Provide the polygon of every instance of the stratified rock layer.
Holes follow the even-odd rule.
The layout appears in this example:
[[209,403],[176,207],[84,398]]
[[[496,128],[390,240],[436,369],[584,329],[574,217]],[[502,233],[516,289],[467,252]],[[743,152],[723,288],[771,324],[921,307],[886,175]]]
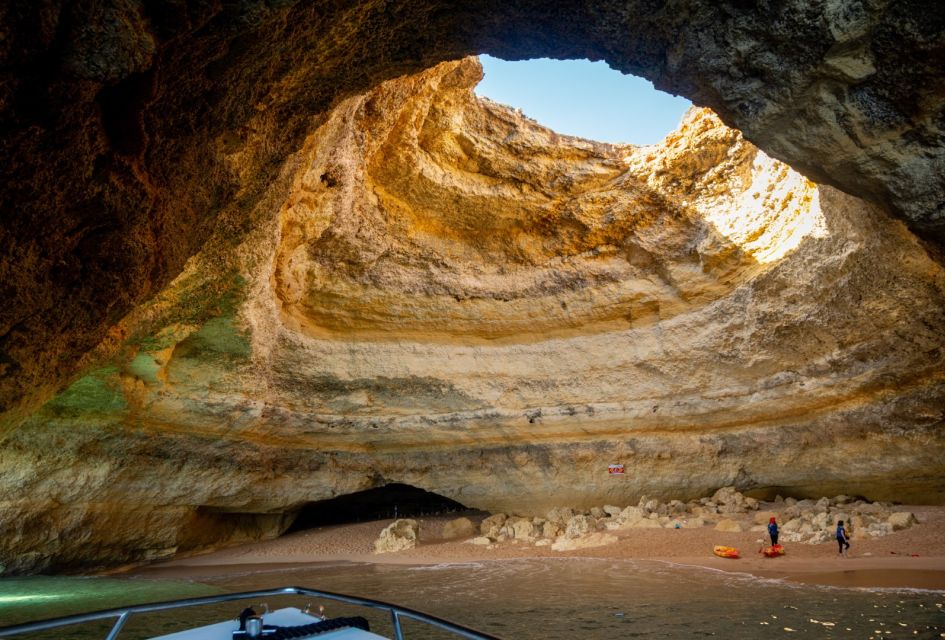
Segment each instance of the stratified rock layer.
[[161,291],[223,223],[237,236],[252,223],[246,216],[264,202],[285,161],[338,100],[404,73],[420,71],[438,62],[484,52],[511,59],[538,57],[606,59],[615,69],[641,75],[714,111],[770,154],[802,170],[811,179],[832,184],[887,209],[930,238],[944,238],[945,106],[945,14],[930,0],[793,0],[751,3],[740,0],[559,0],[553,4],[524,0],[306,2],[301,0],[220,2],[125,0],[86,3],[49,0],[42,2],[5,2],[0,12],[0,212],[0,437],[122,343],[113,328],[126,314]]
[[[636,503],[640,496],[687,499],[727,486],[797,495],[861,495],[874,499],[944,502],[945,442],[942,437],[944,396],[945,273],[906,227],[865,202],[810,181],[762,153],[705,109],[693,109],[661,144],[645,147],[615,146],[561,136],[471,93],[481,69],[469,59],[389,82],[338,104],[271,185],[258,208],[225,216],[212,239],[168,288],[113,329],[116,356],[75,382],[9,435],[0,452],[3,509],[0,561],[10,573],[141,560],[280,533],[304,503],[398,481],[430,490],[469,506],[528,515],[546,513],[550,507]],[[228,156],[235,172],[245,165],[237,149]],[[623,477],[607,474],[611,462],[625,465]]]

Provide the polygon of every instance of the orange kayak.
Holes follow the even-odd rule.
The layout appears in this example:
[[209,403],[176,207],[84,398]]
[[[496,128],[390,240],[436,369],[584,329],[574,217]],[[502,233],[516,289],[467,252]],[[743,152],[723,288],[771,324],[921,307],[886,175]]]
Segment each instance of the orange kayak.
[[784,555],[785,551],[782,545],[778,544],[771,546],[765,547],[762,551],[763,555],[767,557],[776,557]]
[[715,546],[713,549],[713,553],[719,557],[735,559],[740,558],[740,554],[738,549],[732,547],[720,546]]

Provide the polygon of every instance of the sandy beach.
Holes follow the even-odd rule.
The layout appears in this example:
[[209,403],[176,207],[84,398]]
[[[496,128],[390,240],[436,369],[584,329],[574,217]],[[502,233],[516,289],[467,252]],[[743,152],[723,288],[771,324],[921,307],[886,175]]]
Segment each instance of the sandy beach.
[[[648,560],[743,573],[804,583],[849,587],[888,587],[945,590],[945,507],[902,506],[916,515],[920,524],[883,537],[854,539],[848,558],[838,556],[836,543],[786,544],[787,554],[778,558],[765,558],[759,553],[762,543],[760,532],[720,532],[709,526],[693,529],[636,529],[607,532],[617,536],[617,541],[606,546],[559,552],[513,539],[485,547],[463,541],[442,539],[444,523],[463,515],[478,523],[486,514],[472,513],[421,518],[420,544],[415,549],[375,555],[372,544],[382,529],[393,521],[385,520],[325,527],[285,535],[279,539],[235,547],[132,569],[132,573],[143,577],[192,578],[238,572],[330,562],[389,563],[417,565],[525,558],[550,558],[575,557]],[[735,546],[743,556],[738,560],[718,558],[711,553],[714,545]]]

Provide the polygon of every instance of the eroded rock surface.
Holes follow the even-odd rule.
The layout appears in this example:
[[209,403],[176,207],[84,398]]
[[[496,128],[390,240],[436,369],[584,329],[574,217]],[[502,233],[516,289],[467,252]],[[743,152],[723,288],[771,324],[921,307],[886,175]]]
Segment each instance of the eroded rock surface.
[[[143,560],[236,541],[278,535],[304,503],[394,482],[408,483],[484,510],[544,514],[552,507],[636,503],[640,496],[689,499],[725,486],[800,495],[852,494],[887,500],[942,502],[945,303],[945,273],[910,230],[868,203],[812,182],[761,152],[707,110],[694,108],[662,144],[645,147],[613,146],[558,135],[471,93],[481,71],[471,59],[399,79],[339,103],[272,183],[260,207],[224,217],[213,237],[173,283],[114,327],[115,356],[77,380],[9,435],[0,450],[2,505],[0,561],[10,573]],[[609,463],[625,464],[625,476],[608,475]]]
[[22,422],[33,410],[119,348],[124,339],[115,323],[160,292],[217,230],[216,242],[236,245],[291,155],[337,101],[387,79],[470,54],[486,52],[512,59],[539,57],[604,59],[621,71],[639,74],[714,111],[766,151],[822,181],[879,204],[927,236],[941,240],[943,231],[945,84],[945,26],[939,6],[923,0],[741,2],[733,0],[686,0],[661,4],[636,0],[562,0],[553,4],[490,0],[315,3],[289,0],[222,3],[121,0],[105,3],[7,2],[0,9],[0,153],[0,203],[4,218],[0,235],[0,435]]

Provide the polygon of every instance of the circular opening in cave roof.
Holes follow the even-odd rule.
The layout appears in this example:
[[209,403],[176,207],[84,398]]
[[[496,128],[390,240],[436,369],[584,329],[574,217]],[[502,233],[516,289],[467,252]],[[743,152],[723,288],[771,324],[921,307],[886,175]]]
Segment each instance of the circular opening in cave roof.
[[524,115],[559,133],[607,143],[642,145],[656,144],[677,127],[682,117],[691,104],[688,100],[657,90],[648,80],[616,71],[602,61],[538,59],[519,61],[508,61],[482,54],[479,58],[484,70],[484,78],[476,88],[477,95],[521,110]]

